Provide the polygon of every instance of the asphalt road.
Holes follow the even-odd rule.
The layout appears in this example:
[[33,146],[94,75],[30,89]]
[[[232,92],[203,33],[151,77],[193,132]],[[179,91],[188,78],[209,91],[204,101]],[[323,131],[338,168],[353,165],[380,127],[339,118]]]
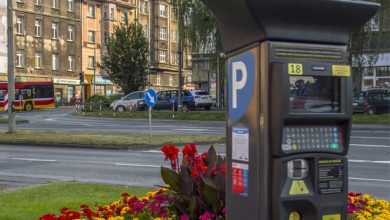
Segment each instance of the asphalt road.
[[[88,149],[79,149],[20,146],[14,146],[0,145],[0,185],[7,188],[58,181],[66,181],[73,180],[87,182],[92,182],[151,187],[162,184],[159,172],[161,165],[169,165],[163,163],[163,157],[158,149],[143,151],[106,150]],[[390,200],[390,126],[361,126],[353,125],[350,148],[348,156],[349,162],[349,191],[370,193],[377,197]],[[120,131],[129,131],[140,132],[142,125],[148,123],[141,120],[122,121],[114,120],[74,119],[67,116],[69,110],[40,111],[35,113],[20,113],[19,118],[28,116],[34,129],[51,129],[57,126],[61,128],[60,130],[75,129],[71,126],[78,125],[77,130],[108,130],[116,128]],[[157,120],[154,124],[154,132],[165,133],[208,133],[213,132],[223,134],[225,130],[223,122],[214,123],[202,122],[191,123],[180,121],[170,122]],[[224,146],[218,146],[218,151],[224,154]]]

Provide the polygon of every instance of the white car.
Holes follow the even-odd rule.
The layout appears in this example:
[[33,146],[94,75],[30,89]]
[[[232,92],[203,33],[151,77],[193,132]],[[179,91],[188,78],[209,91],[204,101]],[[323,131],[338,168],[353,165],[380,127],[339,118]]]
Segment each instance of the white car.
[[205,108],[206,110],[210,110],[212,105],[214,104],[213,99],[212,101],[212,97],[207,91],[201,90],[194,90],[196,91],[192,91],[194,98],[195,103],[194,107],[197,108]]
[[113,110],[121,112],[128,111],[137,111],[137,110],[141,111],[146,109],[146,104],[144,100],[145,91],[137,91],[129,94],[123,97],[119,100],[117,100],[111,103],[110,106]]

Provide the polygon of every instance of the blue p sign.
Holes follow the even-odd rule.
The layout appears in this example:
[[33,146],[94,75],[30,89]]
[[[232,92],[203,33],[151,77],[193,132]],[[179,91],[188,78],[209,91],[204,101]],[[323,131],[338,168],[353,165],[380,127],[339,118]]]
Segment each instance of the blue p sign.
[[252,97],[254,84],[255,64],[255,59],[253,53],[250,51],[234,56],[228,60],[228,74],[229,86],[228,90],[229,100],[229,118],[234,121],[238,120],[244,115],[247,110],[249,104]]

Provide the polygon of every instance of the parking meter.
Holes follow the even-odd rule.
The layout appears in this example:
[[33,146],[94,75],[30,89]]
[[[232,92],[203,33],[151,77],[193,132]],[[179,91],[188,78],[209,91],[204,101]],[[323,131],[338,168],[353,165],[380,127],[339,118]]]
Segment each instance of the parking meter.
[[347,218],[348,170],[347,157],[351,124],[352,78],[347,56],[346,45],[350,34],[375,14],[379,5],[363,1],[343,0],[247,0],[243,1],[225,0],[205,0],[204,2],[213,12],[217,20],[227,58],[228,97],[227,142],[227,183],[226,187],[227,199],[227,219],[273,219],[310,220],[314,219],[337,220]]

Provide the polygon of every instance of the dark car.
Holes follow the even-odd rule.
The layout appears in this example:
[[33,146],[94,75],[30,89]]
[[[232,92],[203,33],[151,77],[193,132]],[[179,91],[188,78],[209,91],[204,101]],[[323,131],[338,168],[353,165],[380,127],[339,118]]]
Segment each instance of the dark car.
[[369,89],[365,91],[360,92],[354,99],[353,102],[353,113],[356,114],[363,113],[372,115],[373,114],[390,113],[390,89],[386,88],[372,88],[374,89]]
[[[168,90],[164,91],[160,91],[157,95],[157,102],[154,108],[159,110],[164,109],[172,110],[172,109],[176,111],[178,106],[178,90]],[[184,112],[188,112],[189,110],[194,108],[195,104],[195,99],[191,91],[187,90],[182,90],[181,96],[181,100],[183,105],[183,110]]]

